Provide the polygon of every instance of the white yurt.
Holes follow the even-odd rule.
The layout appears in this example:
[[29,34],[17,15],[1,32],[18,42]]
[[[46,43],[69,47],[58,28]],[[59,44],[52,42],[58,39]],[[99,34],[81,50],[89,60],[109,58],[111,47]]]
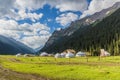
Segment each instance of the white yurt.
[[34,57],[36,55],[30,54],[24,54],[24,57]]
[[49,57],[54,57],[54,54],[48,54]]
[[103,49],[99,50],[101,51],[100,56],[110,56],[110,53],[106,51]]
[[63,52],[68,53],[70,52],[71,53],[76,53],[76,51],[72,49],[67,49]]
[[19,53],[15,55],[17,56],[15,57],[21,57],[22,56],[21,53]]
[[87,55],[83,52],[79,51],[76,55],[76,57],[85,57]]
[[56,53],[54,57],[57,58],[61,58],[61,54],[57,53],[57,55]]
[[48,54],[49,53],[43,52],[39,55],[43,57],[48,56]]
[[105,52],[105,56],[110,56],[110,53],[106,51]]
[[74,58],[76,56],[72,53],[68,52],[65,56],[67,58]]
[[66,57],[64,56],[68,53],[63,52],[65,53],[61,53],[61,57],[64,58]]

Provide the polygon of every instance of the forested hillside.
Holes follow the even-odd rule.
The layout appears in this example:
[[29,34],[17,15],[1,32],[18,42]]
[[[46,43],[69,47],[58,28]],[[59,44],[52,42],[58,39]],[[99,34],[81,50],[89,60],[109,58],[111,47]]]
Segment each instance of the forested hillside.
[[120,51],[120,16],[119,18],[120,14],[120,9],[118,9],[118,10],[106,18],[104,18],[101,22],[97,21],[91,25],[87,26],[83,28],[81,28],[72,34],[73,35],[63,37],[62,40],[56,41],[53,45],[49,47],[50,48],[45,51],[50,52],[62,52],[64,50],[69,48],[74,49],[77,51],[87,51],[91,52],[92,56],[94,52],[99,52],[100,49],[103,48],[106,50],[107,50],[113,55],[119,55]]
[[84,31],[85,32],[79,35],[79,30],[73,34],[71,38],[70,37],[69,41],[66,42],[65,45],[76,50],[80,50],[89,51],[92,53],[96,51],[98,51],[102,48],[104,48],[104,49],[109,51],[112,55],[119,55],[120,51],[120,16],[119,18],[120,14],[120,9],[117,10],[117,11],[110,16],[104,19],[100,22],[96,24],[96,23],[93,24],[89,26],[89,29],[87,29]]

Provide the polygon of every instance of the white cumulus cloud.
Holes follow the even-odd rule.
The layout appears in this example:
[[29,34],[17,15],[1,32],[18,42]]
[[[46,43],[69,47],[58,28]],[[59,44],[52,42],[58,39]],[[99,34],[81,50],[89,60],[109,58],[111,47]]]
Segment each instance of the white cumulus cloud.
[[59,23],[63,26],[65,26],[72,22],[73,21],[77,20],[78,19],[78,15],[77,15],[73,13],[64,13],[66,14],[61,14],[60,16],[56,18],[57,23]]
[[94,14],[96,12],[98,12],[102,10],[110,7],[116,3],[116,2],[120,2],[120,0],[92,0],[88,8],[88,10],[84,11],[82,15],[81,14],[81,18],[85,17],[86,16]]
[[85,11],[83,10],[87,9],[88,4],[87,0],[16,0],[15,4],[17,4],[14,6],[20,9],[26,9],[26,8],[30,10],[42,8],[45,4],[48,4],[52,6],[52,7],[56,7],[57,8],[61,10],[59,11],[69,11],[67,10],[76,11]]
[[39,47],[43,46],[48,39],[51,35],[50,30],[50,28],[42,24],[38,23],[30,24],[26,23],[22,24],[18,24],[16,21],[12,20],[0,20],[0,35],[5,35],[3,36],[11,37],[25,44],[34,49]]
[[[86,10],[88,6],[88,4],[87,0],[58,0],[60,1],[56,0],[0,0],[0,18],[2,18],[6,17],[11,18],[15,20],[19,20],[27,18],[30,18],[34,23],[37,19],[38,20],[45,14],[40,13],[40,14],[35,13],[31,13],[30,11],[43,8],[43,7],[45,4],[49,4],[52,7],[54,7],[58,9],[63,12],[64,11],[80,11],[82,12]],[[16,13],[15,9],[19,10]],[[27,9],[27,13],[26,11]]]
[[32,20],[34,23],[35,21],[36,20],[40,20],[38,19],[42,18],[43,14],[41,12],[40,14],[34,13],[26,13],[25,10],[19,10],[18,14],[19,14],[18,20],[19,19],[23,19],[28,18]]
[[22,38],[20,41],[24,43],[25,44],[26,44],[31,47],[35,49],[39,47],[45,46],[44,45],[46,41],[47,41],[50,36],[50,33],[49,35],[43,36],[31,36]]
[[59,10],[63,12],[64,11],[81,11],[82,12],[87,9],[88,5],[88,4],[87,0],[61,0],[61,3],[57,4],[56,7],[56,8],[61,9]]
[[0,18],[2,18],[6,16],[15,16],[14,12],[12,10],[13,6],[15,1],[13,0],[0,0]]

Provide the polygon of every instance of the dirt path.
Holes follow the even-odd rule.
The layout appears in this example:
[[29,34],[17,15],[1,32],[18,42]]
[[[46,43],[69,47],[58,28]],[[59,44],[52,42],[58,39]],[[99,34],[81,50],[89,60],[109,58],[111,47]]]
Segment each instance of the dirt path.
[[1,66],[0,67],[0,80],[48,80],[50,79],[46,79],[41,77],[37,75],[31,74],[27,74],[15,72],[8,69],[6,69]]

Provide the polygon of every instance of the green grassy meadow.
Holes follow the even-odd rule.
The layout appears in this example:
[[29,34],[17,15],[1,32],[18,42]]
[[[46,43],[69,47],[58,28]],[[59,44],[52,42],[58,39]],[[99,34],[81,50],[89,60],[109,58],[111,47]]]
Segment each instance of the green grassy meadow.
[[68,58],[60,58],[56,59],[53,57],[20,57],[10,56],[5,56],[1,55],[0,58],[0,65],[13,71],[24,73],[31,74],[39,75],[39,76],[50,79],[51,80],[120,80],[120,56],[115,56],[101,58],[99,61],[99,57],[88,57],[88,61],[87,62],[87,58],[83,57],[67,59]]

